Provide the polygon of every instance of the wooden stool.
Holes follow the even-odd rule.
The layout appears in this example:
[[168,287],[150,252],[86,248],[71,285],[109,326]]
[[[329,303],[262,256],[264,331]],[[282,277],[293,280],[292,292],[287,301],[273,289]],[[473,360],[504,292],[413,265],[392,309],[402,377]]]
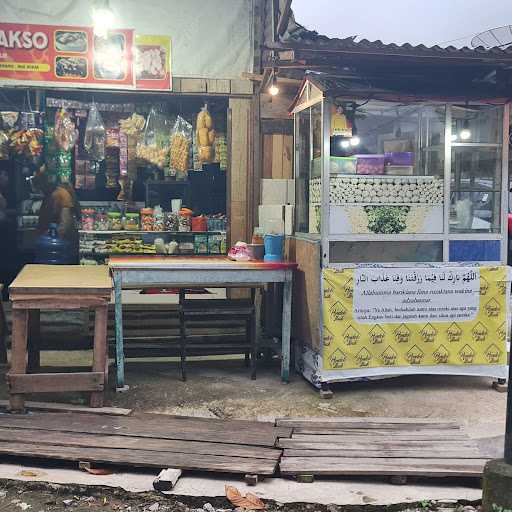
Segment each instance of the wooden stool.
[[7,364],[7,323],[3,306],[2,296],[3,288],[3,284],[0,283],[0,364]]
[[[24,408],[24,395],[39,392],[55,392],[86,391],[91,392],[90,407],[101,407],[103,403],[103,391],[108,379],[108,361],[106,340],[108,307],[112,288],[108,266],[42,265],[26,265],[9,288],[12,305],[12,339],[10,372],[7,377],[10,395],[10,407],[12,411],[21,412]],[[92,372],[56,373],[35,373],[39,367],[39,313],[41,309],[62,310],[85,309],[95,309],[95,323]]]

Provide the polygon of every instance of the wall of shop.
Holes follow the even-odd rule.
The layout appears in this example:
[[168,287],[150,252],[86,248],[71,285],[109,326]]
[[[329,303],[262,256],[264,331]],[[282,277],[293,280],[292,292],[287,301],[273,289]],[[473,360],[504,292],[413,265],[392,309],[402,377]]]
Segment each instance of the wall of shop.
[[[170,35],[172,43],[172,73],[173,77],[228,79],[239,80],[242,72],[252,72],[254,55],[253,40],[253,0],[163,0],[155,0],[141,4],[135,0],[111,0],[110,5],[116,16],[116,28],[130,28],[141,34]],[[2,22],[82,26],[91,26],[91,2],[87,0],[3,0],[2,5]],[[210,84],[212,88],[221,88],[210,92],[228,93],[237,91],[226,90],[226,83]],[[207,85],[199,83],[194,86],[201,89]],[[199,90],[195,92],[206,92],[206,90]]]

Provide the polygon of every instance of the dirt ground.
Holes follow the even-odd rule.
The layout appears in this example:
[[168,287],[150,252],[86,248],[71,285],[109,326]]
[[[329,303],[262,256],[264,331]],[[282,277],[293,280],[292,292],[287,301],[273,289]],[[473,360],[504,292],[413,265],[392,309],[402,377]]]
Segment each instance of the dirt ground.
[[[286,416],[375,416],[453,419],[466,426],[469,432],[482,431],[488,437],[503,433],[506,410],[506,394],[494,391],[491,387],[492,380],[488,378],[456,376],[411,376],[364,382],[338,384],[333,386],[334,395],[331,400],[321,399],[317,390],[299,375],[293,374],[290,384],[282,384],[279,377],[279,364],[276,360],[269,366],[261,365],[256,381],[249,380],[249,371],[239,359],[190,361],[188,365],[188,382],[181,381],[177,362],[172,360],[148,361],[129,361],[126,366],[126,383],[131,387],[126,393],[117,393],[113,390],[115,369],[111,367],[109,390],[107,396],[108,404],[140,411],[208,417],[269,420]],[[54,367],[89,364],[90,351],[70,352],[42,352],[42,365]],[[32,396],[34,400],[65,401],[86,404],[86,397],[77,394],[68,396]],[[6,386],[0,387],[0,398],[7,398]],[[5,382],[0,373],[0,382]]]
[[[38,512],[108,512],[112,511],[135,512],[247,512],[242,509],[234,508],[230,502],[223,498],[213,498],[206,502],[204,498],[167,496],[161,493],[130,493],[120,489],[51,484],[34,482],[22,482],[11,480],[0,480],[0,511],[11,512],[23,511]],[[396,512],[479,512],[477,504],[468,502],[437,502],[424,500],[420,502],[406,505],[396,505],[385,507],[368,505],[354,506],[321,505],[301,502],[286,504],[273,501],[265,501],[266,512],[363,512],[373,512],[377,511]]]

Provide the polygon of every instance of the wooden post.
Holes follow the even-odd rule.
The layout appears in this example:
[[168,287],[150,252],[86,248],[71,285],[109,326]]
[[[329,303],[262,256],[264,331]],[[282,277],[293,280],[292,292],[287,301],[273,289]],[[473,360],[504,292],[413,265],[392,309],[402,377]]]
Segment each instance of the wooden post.
[[[95,308],[94,340],[93,357],[93,372],[101,372],[105,375],[106,355],[107,324],[108,316],[108,305],[106,305]],[[91,393],[90,400],[90,407],[102,407],[104,391],[95,391]],[[104,381],[104,390],[107,383]]]
[[184,310],[185,306],[185,289],[180,287],[179,292],[179,309],[180,331],[180,365],[182,377],[182,381],[185,382],[187,377],[186,376],[186,335],[185,314]]
[[[27,367],[27,346],[28,314],[27,310],[21,309],[12,309],[12,338],[11,365],[9,374],[25,374]],[[23,412],[24,408],[24,398],[22,394],[10,394],[10,408],[12,412]]]
[[28,371],[29,373],[38,371],[40,367],[40,310],[32,309],[28,313]]
[[7,364],[7,323],[3,307],[2,296],[3,285],[0,283],[0,364]]

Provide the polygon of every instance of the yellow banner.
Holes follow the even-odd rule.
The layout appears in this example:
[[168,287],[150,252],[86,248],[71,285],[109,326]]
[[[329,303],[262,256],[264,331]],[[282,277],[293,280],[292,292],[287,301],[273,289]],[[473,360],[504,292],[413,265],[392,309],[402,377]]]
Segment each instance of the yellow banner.
[[[507,267],[501,266],[447,271],[440,267],[425,270],[395,269],[386,273],[371,269],[366,272],[357,269],[323,269],[323,370],[359,369],[381,367],[453,365],[507,365],[506,339],[507,335]],[[365,308],[365,296],[372,307]],[[374,288],[369,288],[370,280],[375,281]],[[446,293],[446,300],[441,294]]]

